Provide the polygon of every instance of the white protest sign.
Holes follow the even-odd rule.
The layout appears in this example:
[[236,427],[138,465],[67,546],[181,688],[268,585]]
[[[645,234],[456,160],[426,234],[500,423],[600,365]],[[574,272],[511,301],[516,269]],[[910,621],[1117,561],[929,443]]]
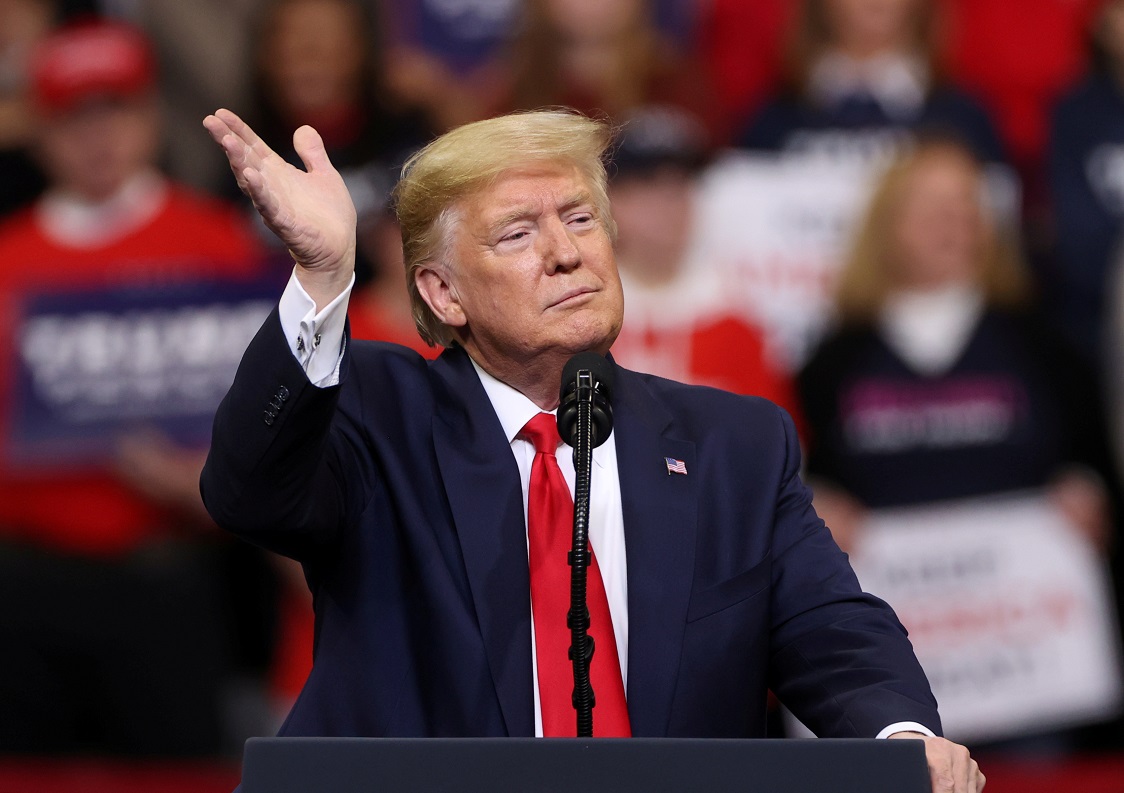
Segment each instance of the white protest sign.
[[861,162],[836,163],[822,158],[774,157],[733,152],[717,161],[701,179],[698,197],[697,231],[704,247],[700,258],[722,278],[733,310],[764,329],[771,356],[789,372],[798,369],[826,329],[838,273],[858,216],[865,208],[877,169]]
[[[876,183],[904,140],[896,138],[873,147],[865,156],[829,156],[831,151],[789,152],[779,155],[731,152],[718,159],[700,179],[695,217],[699,262],[721,279],[729,310],[759,326],[765,333],[770,356],[783,370],[798,371],[825,333],[833,317],[833,302],[839,276]],[[995,163],[985,169],[982,201],[1000,219],[1016,219],[1021,188],[1012,169]]]
[[890,602],[906,627],[938,701],[946,735],[959,742],[999,739],[1106,718],[1118,712],[1122,694],[1118,634],[1105,562],[1044,497],[1026,496],[874,513],[852,554],[852,563],[864,589]]

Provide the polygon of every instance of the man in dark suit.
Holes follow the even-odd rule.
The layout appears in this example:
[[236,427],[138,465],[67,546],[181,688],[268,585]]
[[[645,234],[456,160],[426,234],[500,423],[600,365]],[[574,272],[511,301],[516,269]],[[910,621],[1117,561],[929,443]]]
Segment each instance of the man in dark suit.
[[[557,409],[562,366],[580,350],[607,353],[621,326],[623,299],[611,248],[614,229],[605,190],[606,126],[567,112],[522,114],[468,125],[442,136],[408,162],[396,196],[414,315],[423,338],[448,348],[433,364],[404,348],[348,340],[344,319],[354,263],[354,208],[316,133],[306,126],[294,138],[308,172],[287,166],[234,114],[221,110],[204,123],[227,154],[240,185],[291,252],[297,266],[277,310],[257,335],[216,418],[213,446],[202,480],[203,497],[219,525],[303,563],[317,609],[314,670],[281,733],[289,735],[558,735],[555,703],[570,698],[548,675],[555,660],[541,652],[559,626],[541,615],[537,558],[541,466],[554,466],[556,441],[532,441],[535,418]],[[599,691],[594,734],[762,737],[768,688],[819,734],[843,737],[916,737],[925,741],[935,790],[978,791],[984,779],[964,748],[942,739],[935,701],[900,624],[886,605],[862,592],[799,479],[799,452],[792,421],[771,403],[617,369],[613,433],[594,455],[590,543],[599,563],[590,570],[607,611],[593,622],[604,634],[593,664],[620,691],[618,723],[610,685]],[[573,464],[559,452],[557,472],[573,492]]]

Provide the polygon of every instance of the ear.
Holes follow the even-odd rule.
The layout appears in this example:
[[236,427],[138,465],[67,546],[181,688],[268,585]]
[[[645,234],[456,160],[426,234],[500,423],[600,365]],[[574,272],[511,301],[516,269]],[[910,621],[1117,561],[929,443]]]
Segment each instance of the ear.
[[467,323],[467,319],[455,289],[449,281],[447,271],[442,267],[419,267],[414,274],[415,284],[421,296],[435,316],[445,325],[451,327],[464,327]]

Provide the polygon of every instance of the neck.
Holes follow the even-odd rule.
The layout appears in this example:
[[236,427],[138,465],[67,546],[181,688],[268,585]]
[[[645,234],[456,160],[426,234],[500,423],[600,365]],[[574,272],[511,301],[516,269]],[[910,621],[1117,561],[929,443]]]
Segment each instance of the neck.
[[95,200],[89,193],[62,186],[56,187],[45,194],[38,204],[38,217],[45,233],[59,244],[80,248],[103,245],[122,238],[148,223],[165,205],[166,183],[155,171],[145,171],[132,176],[105,198]]
[[463,346],[472,359],[488,374],[520,392],[542,410],[548,412],[558,407],[561,380],[563,368],[573,353],[542,352],[522,361],[492,356],[472,343],[471,338]]

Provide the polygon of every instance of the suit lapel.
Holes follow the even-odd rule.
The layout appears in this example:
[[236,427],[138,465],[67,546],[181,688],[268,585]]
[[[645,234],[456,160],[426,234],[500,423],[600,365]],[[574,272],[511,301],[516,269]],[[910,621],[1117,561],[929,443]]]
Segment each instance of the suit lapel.
[[446,351],[434,365],[434,372],[446,385],[447,391],[439,395],[433,426],[435,448],[444,486],[451,507],[490,670],[509,736],[530,736],[534,734],[533,689],[531,677],[529,579],[523,505],[517,467],[499,420],[467,355],[459,349]]
[[[615,428],[626,544],[629,625],[628,666],[628,703],[633,735],[661,737],[667,734],[681,654],[687,609],[693,577],[697,511],[695,444],[670,437],[671,414],[655,400],[639,375],[618,368],[615,415]],[[668,473],[667,457],[684,462],[688,475]]]

